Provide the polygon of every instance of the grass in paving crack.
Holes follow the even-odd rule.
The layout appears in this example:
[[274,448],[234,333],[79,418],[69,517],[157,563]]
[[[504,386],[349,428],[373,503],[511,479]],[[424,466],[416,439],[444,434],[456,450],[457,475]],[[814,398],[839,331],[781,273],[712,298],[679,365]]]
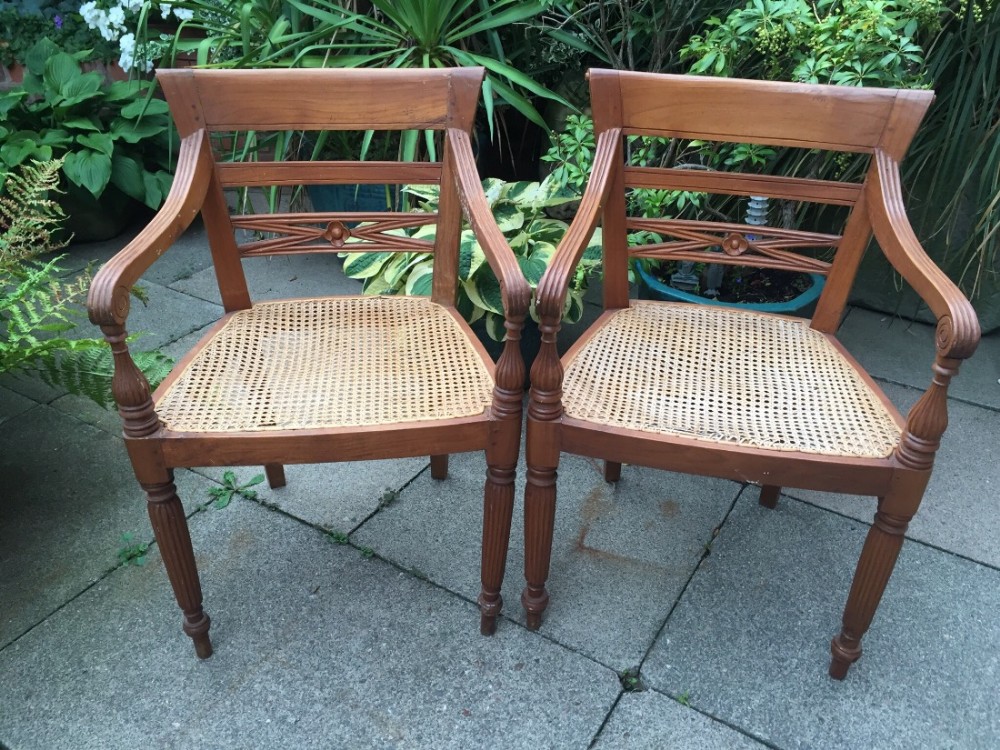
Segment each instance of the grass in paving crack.
[[360,547],[359,550],[363,558],[369,559],[373,557],[375,553],[373,549],[369,547]]
[[140,542],[135,542],[132,534],[126,533],[121,536],[120,540],[123,546],[118,551],[117,556],[120,564],[125,565],[134,564],[132,565],[141,566],[145,564],[147,557],[148,543]]
[[391,505],[400,497],[400,490],[394,490],[390,488],[386,488],[383,492],[379,501],[378,506],[380,508],[385,508]]
[[227,507],[235,496],[239,495],[249,500],[257,500],[257,492],[248,488],[264,482],[264,474],[257,474],[244,484],[239,484],[237,477],[233,471],[227,471],[223,473],[222,486],[209,489],[208,494],[214,501],[214,508],[221,509]]
[[625,670],[618,675],[623,689],[627,692],[640,692],[645,690],[646,688],[641,678],[639,667],[633,667]]
[[340,545],[345,545],[349,543],[349,535],[346,533],[338,531],[332,531],[328,533],[328,538],[333,542]]
[[682,705],[686,707],[690,707],[690,691],[685,691],[676,696],[676,700]]

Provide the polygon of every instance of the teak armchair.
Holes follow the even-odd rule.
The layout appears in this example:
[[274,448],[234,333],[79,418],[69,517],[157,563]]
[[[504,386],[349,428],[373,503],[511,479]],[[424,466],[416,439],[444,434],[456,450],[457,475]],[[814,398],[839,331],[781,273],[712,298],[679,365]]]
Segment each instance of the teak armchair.
[[[531,292],[491,215],[476,170],[469,139],[483,76],[481,67],[432,71],[287,70],[275,71],[164,70],[157,73],[182,139],[175,181],[166,202],[149,225],[96,275],[89,297],[90,319],[102,329],[114,355],[113,392],[124,423],[125,443],[137,477],[147,496],[152,526],[189,635],[200,658],[212,655],[209,628],[186,520],[173,481],[173,467],[264,463],[271,488],[285,484],[283,464],[430,455],[432,477],[444,479],[449,453],[485,449],[488,467],[485,490],[481,605],[483,633],[491,633],[498,615],[520,440],[524,367],[518,344]],[[225,314],[151,396],[148,383],[129,356],[126,327],[131,287],[201,211],[203,215]],[[433,288],[430,297],[331,297],[251,302],[241,260],[275,253],[434,252]],[[441,162],[219,162],[212,150],[213,132],[329,130],[434,130],[443,144]],[[279,213],[230,216],[224,190],[239,187],[336,183],[440,183],[439,213]],[[501,284],[508,339],[496,366],[455,308],[459,238],[464,210]],[[434,243],[397,231],[437,222]],[[262,239],[239,244],[237,230],[257,231]]]
[[[866,89],[592,70],[590,82],[597,146],[591,179],[577,215],[536,291],[542,344],[532,369],[526,442],[525,559],[527,585],[522,596],[529,627],[538,628],[546,605],[556,494],[556,472],[561,451],[604,459],[606,481],[618,481],[622,462],[761,484],[760,504],[773,508],[782,486],[872,495],[879,501],[846,604],[841,632],[832,640],[831,676],[841,680],[861,654],[861,644],[894,566],[908,523],[920,504],[946,422],[947,385],[979,341],[979,325],[970,303],[924,253],[904,214],[898,165],[933,97],[932,92]],[[872,233],[889,261],[923,298],[938,319],[932,384],[904,419],[835,337],[858,266]],[[826,284],[811,320],[692,304],[629,300],[628,265],[632,258],[682,260],[795,270],[826,275]],[[862,184],[735,173],[627,166],[623,157],[623,139],[631,134],[871,154]],[[751,195],[845,206],[851,211],[840,235],[724,223],[627,217],[625,195],[630,188],[654,188],[728,195]],[[599,221],[603,224],[604,312],[560,361],[555,342],[568,280]],[[636,229],[657,234],[663,242],[630,248],[626,235]],[[825,247],[833,261],[793,251]]]

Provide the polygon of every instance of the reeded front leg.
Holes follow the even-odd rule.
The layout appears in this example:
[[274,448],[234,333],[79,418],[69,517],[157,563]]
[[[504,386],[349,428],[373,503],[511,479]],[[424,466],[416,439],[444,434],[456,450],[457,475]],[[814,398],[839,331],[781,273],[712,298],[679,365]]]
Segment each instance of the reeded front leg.
[[869,532],[858,563],[852,586],[844,612],[842,631],[831,642],[832,658],[829,671],[830,676],[839,680],[844,679],[850,666],[862,656],[861,639],[868,630],[893,570],[911,517],[891,515],[882,511],[880,501],[880,510],[876,513],[874,523]]
[[272,489],[283,487],[286,485],[286,481],[283,464],[266,464],[264,468],[269,486]]
[[430,456],[431,474],[432,478],[438,480],[443,480],[447,478],[448,472],[448,460],[449,458],[447,454],[435,455]]
[[562,369],[555,343],[559,324],[557,319],[543,322],[540,327],[542,341],[539,353],[532,368],[526,439],[527,482],[525,493],[525,588],[520,599],[525,610],[527,627],[532,630],[540,628],[542,615],[550,600],[545,585],[550,567],[556,500],[556,482],[560,451],[559,444],[559,420],[562,416],[561,395]]
[[[487,476],[484,494],[483,529],[481,567],[481,590],[478,600],[481,612],[481,634],[491,636],[495,631],[498,617],[502,608],[501,588],[504,577],[511,526],[517,461],[519,454],[522,418],[522,406],[525,371],[520,345],[523,317],[505,321],[507,333],[503,351],[496,368],[489,441],[486,448]],[[445,462],[444,475],[447,470],[447,456],[442,456]],[[432,477],[434,473],[434,457],[432,457]]]
[[545,587],[550,568],[556,499],[557,467],[537,467],[529,464],[527,471],[527,482],[525,498],[525,578],[527,584],[522,594],[521,601],[525,610],[527,627],[531,630],[536,630],[541,626],[542,614],[549,604],[549,595]]
[[160,483],[142,483],[147,494],[149,515],[160,552],[177,601],[183,612],[183,630],[194,642],[196,653],[199,658],[205,659],[211,656],[213,651],[209,636],[210,620],[202,607],[202,594],[187,523],[182,505],[177,495],[171,474],[168,481]]

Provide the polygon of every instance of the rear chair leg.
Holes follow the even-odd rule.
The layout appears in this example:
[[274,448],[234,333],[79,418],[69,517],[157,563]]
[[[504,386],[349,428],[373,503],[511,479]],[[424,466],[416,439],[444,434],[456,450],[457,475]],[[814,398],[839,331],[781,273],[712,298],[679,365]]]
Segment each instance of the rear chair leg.
[[287,484],[284,472],[284,468],[282,464],[266,464],[264,468],[269,486],[272,489],[283,487]]
[[874,523],[869,531],[859,559],[851,590],[844,610],[842,630],[832,641],[829,674],[834,679],[843,680],[852,664],[862,655],[861,640],[870,625],[895,565],[911,516],[891,515],[880,510],[876,513]]
[[431,475],[433,479],[440,480],[446,479],[448,475],[448,454],[442,455],[434,455],[430,456],[431,470]]
[[759,499],[759,505],[769,509],[775,509],[782,487],[770,485],[761,485]]
[[620,480],[622,465],[620,462],[604,461],[604,478],[606,482],[614,483]]
[[177,601],[183,612],[183,630],[193,640],[197,656],[204,660],[212,655],[213,649],[209,636],[210,620],[202,607],[202,594],[188,528],[182,505],[178,497],[171,472],[167,481],[160,483],[142,483],[147,495],[147,508],[157,543]]

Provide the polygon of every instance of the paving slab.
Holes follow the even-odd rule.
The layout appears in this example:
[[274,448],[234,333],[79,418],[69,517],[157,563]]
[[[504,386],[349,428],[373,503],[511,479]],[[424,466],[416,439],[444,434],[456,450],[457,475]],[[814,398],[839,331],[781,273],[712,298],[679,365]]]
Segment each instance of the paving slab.
[[[286,487],[271,490],[265,481],[254,488],[260,500],[308,523],[330,531],[348,533],[355,529],[382,505],[391,501],[395,494],[429,466],[429,459],[420,457],[340,463],[285,465]],[[241,482],[264,472],[262,466],[246,466],[232,468]],[[225,468],[196,468],[203,475],[220,482]]]
[[0,386],[0,424],[36,406],[36,402],[8,388]]
[[[565,455],[559,469],[559,492],[549,588],[552,598],[541,633],[620,671],[639,663],[698,561],[715,527],[721,523],[740,488],[733,482],[693,477],[628,466],[617,486],[605,482],[597,462]],[[351,538],[382,555],[473,601],[480,591],[480,552],[485,459],[481,453],[452,456],[449,479],[438,481],[424,473],[402,492],[396,502],[369,520]],[[504,587],[505,615],[523,622],[524,618],[519,599],[523,584],[523,465],[516,488],[514,518]]]
[[760,507],[749,493],[738,502],[642,669],[647,684],[672,695],[687,692],[692,706],[780,748],[959,748],[973,750],[1000,747],[1000,714],[997,710],[997,688],[1000,680],[1000,572],[914,542],[905,543],[894,574],[864,645],[865,653],[842,683],[828,678],[829,641],[836,632],[867,526],[794,500],[785,500],[772,512]]
[[350,747],[465,748],[479,746],[585,748],[597,731],[620,690],[616,673],[520,628],[508,628],[491,639],[479,635],[476,608],[379,560],[362,558],[356,549],[328,543],[319,532],[246,501],[237,501],[223,512],[197,514],[192,525],[216,652],[207,662],[196,659],[188,638],[180,632],[180,619],[156,551],[145,568],[121,568],[0,653],[0,704],[5,708],[0,740],[14,750],[111,748],[141,746],[173,748]]
[[[925,390],[930,385],[932,374],[930,369],[935,357],[934,326],[859,308],[852,308],[838,331],[838,337],[869,373],[877,377]],[[962,365],[959,376],[952,381],[948,391],[951,396],[1000,410],[1000,332],[983,338],[973,357]]]
[[662,750],[666,748],[673,750],[757,750],[767,746],[671,698],[651,690],[624,693],[594,745],[592,750]]
[[[211,256],[204,226],[199,219],[177,239],[147,270],[141,280],[166,286],[180,279],[188,277],[212,265]],[[60,265],[68,271],[77,272],[89,265],[94,273],[123,248],[142,230],[146,223],[140,223],[131,227],[119,236],[103,242],[73,244],[65,251],[66,255]]]
[[[1000,417],[995,411],[952,400],[949,404],[949,427],[942,440],[931,479],[920,508],[910,525],[907,536],[996,567],[1000,567],[1000,546],[997,542],[997,531],[1000,527],[1000,505],[996,500],[1000,493],[1000,464],[997,460],[997,439]],[[870,523],[876,510],[874,498],[788,488],[789,495]],[[905,413],[923,392],[886,383],[884,390],[893,402]]]
[[[334,254],[316,255],[283,255],[248,258],[242,262],[252,300],[360,294],[362,285],[360,281],[345,277],[342,270],[343,261]],[[214,269],[208,268],[171,284],[171,289],[217,304],[222,304]]]
[[[0,622],[0,646],[9,642],[77,594],[118,564],[117,554],[123,543],[120,536],[131,532],[136,542],[150,542],[153,537],[146,511],[144,496],[134,477],[122,441],[43,405],[0,424],[0,478],[3,500],[0,504],[0,601],[4,601]],[[209,481],[190,472],[179,471],[175,479],[188,512],[208,500]]]

